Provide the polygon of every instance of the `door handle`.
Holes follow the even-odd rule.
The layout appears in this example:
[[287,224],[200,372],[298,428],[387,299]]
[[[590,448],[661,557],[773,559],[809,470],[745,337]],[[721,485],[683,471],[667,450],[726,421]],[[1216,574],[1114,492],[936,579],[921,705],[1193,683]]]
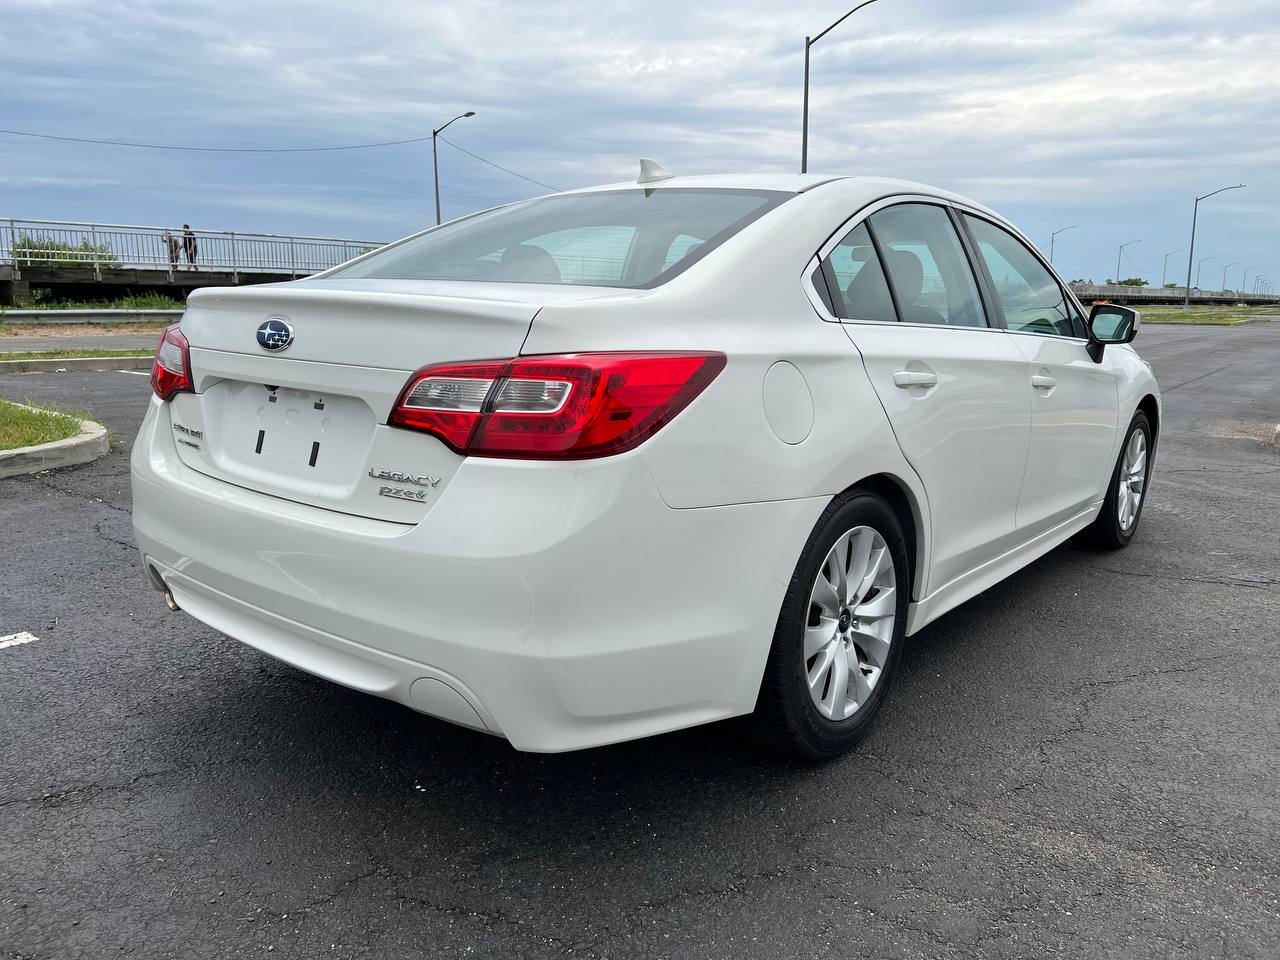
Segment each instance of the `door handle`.
[[903,370],[894,373],[893,378],[894,382],[897,387],[906,389],[914,386],[923,387],[932,387],[937,385],[938,381],[937,375],[931,372],[911,370]]
[[1040,375],[1033,375],[1031,378],[1031,384],[1033,388],[1050,390],[1055,387],[1057,383],[1056,379],[1050,376]]

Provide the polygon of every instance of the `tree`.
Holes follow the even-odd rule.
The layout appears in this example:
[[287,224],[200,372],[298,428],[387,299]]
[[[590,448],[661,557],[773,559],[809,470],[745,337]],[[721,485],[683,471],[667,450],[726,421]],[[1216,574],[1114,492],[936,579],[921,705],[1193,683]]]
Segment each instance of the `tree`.
[[1138,277],[1132,277],[1118,281],[1118,285],[1138,287],[1144,287],[1148,285],[1148,281]]

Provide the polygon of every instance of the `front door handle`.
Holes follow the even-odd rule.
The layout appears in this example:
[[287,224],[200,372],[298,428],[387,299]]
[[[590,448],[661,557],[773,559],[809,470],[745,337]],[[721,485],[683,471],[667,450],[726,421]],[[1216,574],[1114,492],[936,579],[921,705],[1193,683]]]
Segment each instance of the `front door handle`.
[[1031,384],[1033,388],[1049,390],[1055,387],[1057,383],[1056,379],[1050,376],[1040,375],[1033,375],[1031,378]]
[[931,372],[912,370],[903,370],[894,373],[893,378],[895,385],[900,388],[921,387],[932,387],[937,385],[938,381],[937,375]]

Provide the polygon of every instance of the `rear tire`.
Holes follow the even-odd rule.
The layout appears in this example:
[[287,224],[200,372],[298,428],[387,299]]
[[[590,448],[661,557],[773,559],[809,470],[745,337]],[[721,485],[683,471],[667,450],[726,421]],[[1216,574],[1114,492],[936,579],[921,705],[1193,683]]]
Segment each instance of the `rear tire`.
[[1104,503],[1098,516],[1077,538],[1081,542],[1102,549],[1113,550],[1125,548],[1133,540],[1147,497],[1147,490],[1151,473],[1153,444],[1150,424],[1145,413],[1139,409],[1133,417],[1116,463]]
[[834,758],[853,747],[869,730],[882,705],[903,646],[910,587],[908,556],[901,526],[885,499],[866,491],[852,491],[839,496],[825,509],[803,550],[784,599],[752,721],[757,734],[772,747],[793,756],[820,760]]

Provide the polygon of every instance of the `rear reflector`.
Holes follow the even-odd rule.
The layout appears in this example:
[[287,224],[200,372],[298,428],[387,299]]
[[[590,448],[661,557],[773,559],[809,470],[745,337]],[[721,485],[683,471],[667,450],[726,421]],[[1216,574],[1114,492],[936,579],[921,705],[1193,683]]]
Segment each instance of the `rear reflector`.
[[178,324],[174,324],[166,328],[158,345],[151,373],[150,381],[154,392],[161,400],[169,401],[177,392],[193,392],[193,383],[190,366],[189,345]]
[[724,354],[660,353],[602,353],[519,358],[515,360],[435,365],[420,369],[411,377],[389,419],[390,424],[432,433],[464,455],[540,459],[585,459],[612,455],[637,447],[682,411],[722,370],[726,361]]

